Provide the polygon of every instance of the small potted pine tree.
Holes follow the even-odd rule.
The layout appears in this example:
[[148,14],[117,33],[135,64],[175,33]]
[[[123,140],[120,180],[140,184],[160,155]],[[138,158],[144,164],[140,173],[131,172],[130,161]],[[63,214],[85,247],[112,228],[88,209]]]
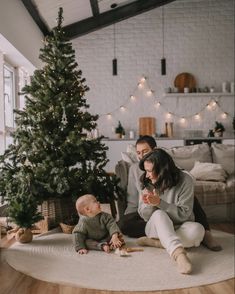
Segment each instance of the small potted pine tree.
[[28,243],[32,241],[33,235],[31,229],[33,225],[43,218],[38,211],[38,203],[36,199],[32,195],[30,182],[31,182],[29,174],[26,177],[26,171],[27,167],[22,167],[15,173],[14,186],[14,191],[11,189],[8,190],[10,196],[5,198],[8,202],[8,207],[7,211],[9,219],[13,222],[18,226],[18,230],[16,232],[15,236],[16,240],[22,243]]
[[117,138],[123,138],[125,135],[125,131],[120,121],[118,121],[118,125],[115,129],[115,132],[117,136]]
[[224,133],[225,129],[224,125],[220,122],[216,121],[215,123],[214,132],[215,137],[222,137],[223,135],[223,131]]

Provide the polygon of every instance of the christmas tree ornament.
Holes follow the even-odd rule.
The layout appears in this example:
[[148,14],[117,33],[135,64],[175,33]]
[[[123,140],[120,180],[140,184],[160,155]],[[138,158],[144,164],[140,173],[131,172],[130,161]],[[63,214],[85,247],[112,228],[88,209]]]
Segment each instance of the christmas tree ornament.
[[63,108],[63,111],[61,123],[65,126],[66,126],[68,122],[65,110],[64,106]]

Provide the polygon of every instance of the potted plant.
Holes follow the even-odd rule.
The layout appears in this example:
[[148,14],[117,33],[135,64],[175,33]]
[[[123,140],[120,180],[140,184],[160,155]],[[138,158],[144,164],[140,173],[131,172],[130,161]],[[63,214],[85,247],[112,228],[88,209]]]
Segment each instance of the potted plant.
[[125,131],[120,121],[118,121],[118,125],[115,129],[115,133],[116,133],[118,138],[123,138],[121,137],[125,136]]
[[223,131],[224,133],[225,129],[222,123],[217,121],[215,122],[214,133],[215,137],[222,137],[223,135]]
[[[8,196],[6,199],[8,203],[7,213],[10,220],[17,225],[17,229],[14,230],[16,240],[22,243],[28,243],[32,241],[33,235],[31,229],[33,225],[37,222],[43,218],[37,210],[38,208],[38,201],[33,197],[30,189],[30,185],[31,179],[30,175],[26,175],[26,171],[27,167],[23,167],[18,170],[15,174],[14,181],[14,191],[10,188],[8,191]],[[8,188],[8,186],[5,187]]]

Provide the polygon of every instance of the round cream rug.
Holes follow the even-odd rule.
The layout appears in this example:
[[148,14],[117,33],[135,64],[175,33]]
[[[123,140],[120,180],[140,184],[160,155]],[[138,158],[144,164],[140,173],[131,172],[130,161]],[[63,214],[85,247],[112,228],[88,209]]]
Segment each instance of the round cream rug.
[[[32,243],[26,244],[15,243],[14,245],[5,251],[5,258],[9,265],[21,272],[38,279],[51,282],[73,285],[78,287],[102,290],[125,291],[143,291],[166,290],[193,287],[219,282],[234,277],[234,236],[230,234],[213,230],[213,234],[221,244],[223,246],[223,250],[219,252],[213,252],[202,246],[195,248],[188,249],[188,253],[193,265],[193,271],[191,275],[183,275],[178,273],[175,263],[168,255],[164,249],[145,247],[143,252],[133,252],[129,257],[121,257],[113,253],[107,253],[95,251],[91,251],[86,255],[80,255],[75,252],[72,245],[72,236],[65,234],[56,232],[35,237]],[[136,247],[135,239],[125,237],[127,246]]]

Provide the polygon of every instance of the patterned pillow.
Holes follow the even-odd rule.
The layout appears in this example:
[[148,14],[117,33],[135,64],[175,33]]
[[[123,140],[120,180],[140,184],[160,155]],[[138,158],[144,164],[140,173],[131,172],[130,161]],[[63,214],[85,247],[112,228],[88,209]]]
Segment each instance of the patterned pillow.
[[221,164],[211,163],[203,162],[203,163],[196,161],[194,166],[192,170],[190,172],[197,180],[210,181],[216,181],[225,182],[226,180],[226,173],[224,169],[222,168]]
[[127,147],[127,152],[121,152],[122,160],[123,160],[131,164],[137,162],[138,162],[138,158],[136,152],[135,146],[131,144],[130,143]]

